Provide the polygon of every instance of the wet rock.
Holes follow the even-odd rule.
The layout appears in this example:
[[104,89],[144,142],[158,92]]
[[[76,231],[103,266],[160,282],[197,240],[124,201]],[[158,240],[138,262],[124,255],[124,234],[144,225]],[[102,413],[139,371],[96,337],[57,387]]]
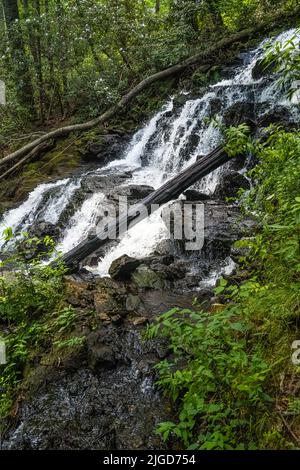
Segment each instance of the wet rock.
[[118,280],[128,280],[131,278],[132,274],[141,263],[142,261],[138,259],[130,257],[126,254],[113,261],[109,269],[109,273],[112,278]]
[[87,340],[88,358],[89,366],[94,370],[101,368],[111,368],[116,365],[116,361],[114,353],[112,348],[102,342],[103,335],[101,331],[99,332],[92,333],[88,336]]
[[202,86],[195,86],[193,83],[191,91],[189,94],[189,99],[192,100],[198,99],[202,97],[207,91],[207,88]]
[[222,109],[222,101],[218,98],[215,98],[211,99],[209,104],[210,108],[209,109],[209,113],[211,117],[214,116],[219,113]]
[[47,242],[49,241],[43,240],[47,237],[50,237],[54,242],[58,240],[60,233],[59,228],[52,224],[48,222],[37,222],[32,225],[28,231],[29,241],[27,238],[22,240],[16,244],[17,248],[22,254],[26,260],[30,260],[37,256],[46,257],[50,253],[52,249],[52,245]]
[[131,311],[137,311],[141,305],[141,300],[139,296],[137,295],[129,294],[126,299],[126,310],[130,312]]
[[158,274],[161,279],[163,279],[171,281],[182,278],[184,276],[184,272],[177,267],[175,266],[167,266],[161,263],[155,262],[156,263],[151,263],[151,268],[154,272]]
[[121,136],[117,134],[108,134],[102,136],[98,138],[94,141],[88,142],[82,154],[83,158],[87,161],[99,161],[102,165],[106,164],[111,161],[122,157],[125,148],[129,140],[128,136]]
[[181,147],[179,154],[181,162],[188,161],[191,155],[196,149],[199,143],[200,138],[197,127],[195,127],[190,135],[186,141],[183,147]]
[[82,279],[77,279],[71,276],[65,276],[65,280],[67,289],[67,299],[68,303],[75,307],[85,308],[93,305],[93,298],[92,285],[87,282],[82,282]]
[[250,188],[250,184],[248,180],[244,176],[237,172],[231,172],[222,176],[220,183],[218,184],[214,193],[214,197],[224,199],[227,197],[231,197],[235,198],[238,194],[238,192],[241,188],[246,190]]
[[242,123],[248,124],[251,128],[255,127],[256,118],[255,107],[255,102],[237,102],[231,106],[224,112],[223,117],[223,122],[226,127],[232,126],[236,126]]
[[136,285],[141,288],[158,289],[162,289],[166,287],[166,283],[159,274],[152,269],[145,265],[140,265],[136,270],[132,276],[132,278]]
[[173,99],[173,104],[175,108],[179,108],[183,106],[186,102],[186,101],[190,99],[189,95],[181,93],[176,95],[175,95]]
[[259,59],[256,63],[252,69],[252,79],[257,80],[270,74],[274,72],[276,68],[276,64],[272,62],[273,63],[270,63],[266,64],[263,59]]
[[193,301],[194,295],[190,292],[183,292],[182,289],[178,289],[172,290],[173,289],[163,290],[148,289],[140,292],[140,296],[143,302],[145,312],[151,312],[150,319],[155,311],[155,315],[162,313],[164,313],[172,308],[176,307],[181,308],[193,308]]
[[124,180],[131,178],[131,173],[122,173],[124,174],[106,175],[90,175],[84,178],[81,184],[81,190],[85,195],[89,193],[102,192],[109,192],[111,189],[124,184]]
[[81,363],[76,370],[44,366],[31,372],[31,380],[27,382],[28,392],[18,411],[18,421],[4,439],[2,449],[43,450],[87,450],[164,449],[165,445],[159,437],[154,435],[153,431],[159,422],[173,419],[168,401],[154,388],[154,378],[153,365],[161,358],[166,357],[167,349],[162,343],[155,341],[143,341],[137,331],[141,327],[132,325],[130,330],[107,327],[90,335],[87,341],[89,364]]
[[203,201],[208,200],[212,197],[211,196],[201,192],[193,189],[188,189],[190,190],[186,190],[183,194],[186,198],[187,201]]
[[273,109],[267,112],[260,117],[258,123],[260,127],[267,127],[271,124],[280,124],[286,129],[297,128],[298,124],[294,121],[289,111],[286,107],[280,106],[275,106]]
[[38,222],[31,225],[29,232],[29,236],[32,237],[36,237],[40,239],[41,239],[47,236],[51,237],[53,240],[57,240],[59,236],[59,229],[53,224],[49,222],[47,222],[41,221],[43,222]]
[[169,239],[165,239],[158,243],[158,244],[155,249],[155,253],[160,254],[158,255],[163,255],[167,254],[168,255],[172,253],[173,254],[175,254],[176,250],[173,242]]
[[136,201],[140,201],[149,195],[154,191],[154,188],[150,186],[146,185],[129,185],[125,186],[121,186],[114,190],[107,193],[108,194],[108,198],[114,200],[118,200],[119,195],[120,196],[125,196],[132,202]]
[[110,317],[117,315],[125,316],[127,312],[126,311],[125,302],[126,304],[126,288],[120,282],[116,282],[112,279],[108,278],[101,278],[95,281],[95,289],[93,292],[93,302],[96,313],[100,315],[104,313]]
[[156,264],[161,264],[167,266],[168,266],[174,262],[174,256],[171,254],[165,254],[158,256],[156,255],[158,254],[154,254],[142,259],[143,263],[148,265],[151,267]]

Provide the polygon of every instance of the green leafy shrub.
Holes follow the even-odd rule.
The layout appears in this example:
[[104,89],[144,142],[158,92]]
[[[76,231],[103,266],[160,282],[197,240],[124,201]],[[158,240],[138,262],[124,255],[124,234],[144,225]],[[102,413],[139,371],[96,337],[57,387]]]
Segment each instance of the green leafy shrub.
[[[240,261],[241,266],[248,271],[248,280],[220,279],[214,293],[222,299],[210,312],[174,309],[158,318],[148,331],[148,337],[167,337],[172,355],[157,366],[159,377],[158,383],[176,404],[177,420],[160,424],[156,430],[166,439],[177,437],[182,441],[184,446],[193,449],[216,449],[291,448],[298,447],[297,433],[288,431],[295,424],[299,430],[300,416],[299,397],[291,395],[289,380],[299,379],[299,369],[291,362],[291,346],[294,340],[299,338],[300,300],[300,252],[299,248],[300,232],[300,135],[298,131],[287,132],[275,127],[268,129],[269,138],[251,144],[243,126],[237,130],[232,128],[228,134],[229,152],[251,149],[260,163],[250,172],[255,184],[242,198],[243,210],[258,219],[259,225],[253,237],[236,242],[237,247],[248,249]],[[293,420],[288,426],[282,420],[283,414]],[[287,391],[282,394],[283,383]]]
[[[7,351],[7,364],[0,365],[0,416],[4,417],[8,412],[14,399],[18,384],[23,379],[23,370],[34,349],[49,344],[51,337],[50,333],[69,326],[71,322],[70,309],[66,309],[64,305],[65,289],[62,275],[66,272],[66,268],[58,263],[56,267],[40,263],[40,257],[42,253],[36,258],[26,263],[23,258],[24,253],[20,253],[2,263],[2,268],[12,266],[13,270],[6,270],[0,280],[0,322],[2,329],[6,332],[4,339]],[[52,331],[46,319],[53,314],[57,316],[56,322]],[[12,231],[8,228],[4,234],[7,240],[13,237]],[[30,244],[30,238],[26,242]],[[45,242],[52,244],[49,240]]]
[[166,439],[173,433],[183,441],[184,445],[191,449],[241,449],[254,447],[257,440],[255,428],[251,429],[251,420],[254,413],[259,414],[262,420],[267,414],[272,400],[263,387],[265,381],[270,372],[270,366],[263,361],[255,347],[249,349],[247,337],[249,333],[249,326],[245,320],[236,317],[235,312],[229,309],[215,314],[174,309],[158,319],[156,324],[149,328],[148,336],[158,335],[169,338],[173,359],[161,362],[157,367],[160,377],[158,384],[164,388],[178,405],[178,422],[162,423],[157,430]]

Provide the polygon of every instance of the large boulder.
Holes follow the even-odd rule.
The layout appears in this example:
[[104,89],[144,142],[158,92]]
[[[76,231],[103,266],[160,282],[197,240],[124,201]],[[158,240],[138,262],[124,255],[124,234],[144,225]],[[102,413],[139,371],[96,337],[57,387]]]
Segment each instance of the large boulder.
[[112,200],[117,201],[119,196],[125,196],[132,202],[140,201],[152,193],[154,190],[153,186],[132,184],[132,185],[121,186],[117,188],[110,190],[107,194],[108,199]]
[[130,172],[119,173],[115,172],[112,174],[102,175],[94,174],[88,175],[84,177],[81,183],[81,190],[83,194],[99,192],[109,192],[111,189],[121,185],[132,176]]
[[217,186],[214,193],[214,197],[220,199],[224,199],[227,197],[231,197],[235,198],[238,194],[238,192],[241,188],[246,190],[250,188],[250,184],[248,180],[244,176],[237,172],[233,171],[224,175],[223,175],[220,182]]
[[293,119],[289,111],[286,107],[278,105],[273,108],[265,113],[260,117],[258,122],[259,126],[263,128],[268,126],[272,124],[280,124],[286,129],[292,128],[294,127],[298,127],[298,125]]
[[255,102],[238,102],[229,107],[223,114],[223,122],[226,127],[232,126],[236,126],[242,123],[247,123],[251,128],[255,126],[256,119],[255,114],[256,116],[255,109]]
[[141,288],[151,289],[155,289],[160,290],[166,288],[166,282],[158,272],[156,272],[147,265],[142,265],[137,268],[132,277],[136,285]]
[[132,274],[141,263],[142,261],[138,259],[130,257],[126,254],[113,261],[109,269],[109,273],[112,278],[116,280],[128,280],[131,278]]
[[128,143],[128,137],[123,135],[121,136],[118,134],[108,134],[99,137],[94,141],[88,142],[82,154],[84,159],[88,161],[92,161],[94,160],[99,161],[104,164],[108,163],[108,162],[122,157],[125,148]]

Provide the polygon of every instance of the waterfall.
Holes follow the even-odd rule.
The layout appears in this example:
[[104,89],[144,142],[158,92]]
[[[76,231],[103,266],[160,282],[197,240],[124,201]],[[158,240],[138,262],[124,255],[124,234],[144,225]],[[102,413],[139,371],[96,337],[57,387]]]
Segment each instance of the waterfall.
[[26,201],[18,207],[6,213],[0,223],[0,249],[4,244],[4,240],[1,236],[2,232],[8,227],[12,228],[14,233],[19,232],[26,231],[29,226],[33,223],[36,218],[42,202],[46,194],[53,190],[57,189],[57,192],[52,195],[44,208],[44,220],[52,223],[56,223],[60,214],[67,203],[71,198],[77,184],[69,179],[60,180],[54,183],[42,184],[36,187],[29,195]]
[[92,227],[96,225],[98,210],[97,210],[101,203],[104,199],[104,194],[100,193],[96,193],[84,201],[80,209],[74,214],[69,223],[69,227],[66,229],[63,240],[58,246],[58,250],[64,253],[70,250],[75,246],[83,239],[87,237]]
[[[258,107],[258,113],[269,111],[278,104],[287,107],[291,106],[278,84],[278,78],[275,74],[265,79],[253,80],[252,71],[257,61],[264,56],[266,39],[256,49],[242,55],[242,65],[235,70],[231,78],[223,79],[209,88],[203,95],[196,99],[187,99],[183,107],[178,106],[174,97],[137,132],[124,152],[123,158],[114,161],[105,166],[89,173],[89,177],[103,177],[120,172],[131,171],[130,184],[146,184],[157,188],[164,182],[195,161],[198,155],[206,154],[221,142],[221,133],[211,120],[212,116],[222,122],[226,111],[233,105],[240,102],[254,102]],[[15,231],[24,231],[38,219],[56,224],[62,212],[79,188],[86,175],[79,178],[70,178],[51,183],[39,185],[20,206],[6,213],[0,223],[0,234],[7,227],[11,227]],[[127,232],[119,244],[110,250],[93,270],[97,274],[106,275],[112,261],[123,254],[140,257],[150,254],[158,243],[168,236],[159,211]],[[97,221],[99,210],[105,202],[105,193],[97,192],[92,195],[89,194],[75,213],[68,219],[57,248],[65,253],[85,238]],[[225,168],[221,168],[209,175],[195,186],[200,191],[212,195]],[[289,30],[280,35],[272,41],[285,41],[294,36],[296,30]],[[5,244],[0,239],[0,248]],[[116,193],[118,188],[112,188]]]

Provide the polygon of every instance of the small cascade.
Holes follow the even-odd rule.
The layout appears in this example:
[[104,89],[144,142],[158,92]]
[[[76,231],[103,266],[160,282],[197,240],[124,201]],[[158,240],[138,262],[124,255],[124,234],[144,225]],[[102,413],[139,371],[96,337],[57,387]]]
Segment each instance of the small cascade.
[[67,185],[61,185],[55,193],[50,195],[49,200],[45,206],[41,210],[39,217],[44,221],[54,224],[58,222],[60,216],[70,200],[71,201],[75,191],[79,188],[81,183],[81,179],[80,178],[74,181],[69,181]]
[[[36,187],[29,195],[26,201],[16,208],[6,213],[0,223],[0,248],[4,245],[5,241],[1,237],[2,233],[6,228],[10,227],[14,233],[20,233],[26,231],[31,224],[36,220],[41,208],[40,206],[43,200],[48,193],[53,192],[52,196],[45,202],[45,206],[43,208],[45,216],[45,221],[56,223],[60,214],[67,203],[72,197],[76,183],[73,182],[69,179],[65,179],[52,183],[42,184]],[[57,197],[58,193],[61,197]]]
[[99,214],[98,209],[101,204],[105,199],[105,195],[101,193],[95,193],[84,201],[82,205],[78,210],[73,216],[69,222],[68,227],[65,232],[62,242],[58,245],[57,249],[64,253],[70,250],[79,243],[90,234],[91,230],[95,226],[97,222],[97,218]]

